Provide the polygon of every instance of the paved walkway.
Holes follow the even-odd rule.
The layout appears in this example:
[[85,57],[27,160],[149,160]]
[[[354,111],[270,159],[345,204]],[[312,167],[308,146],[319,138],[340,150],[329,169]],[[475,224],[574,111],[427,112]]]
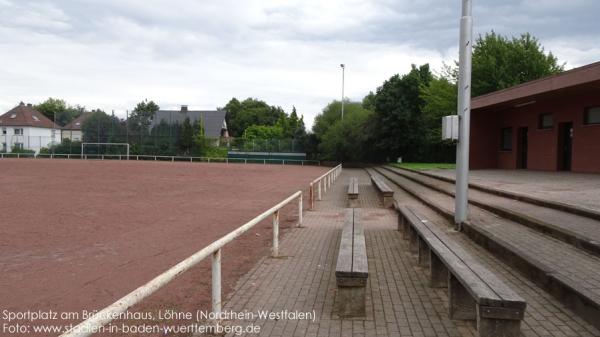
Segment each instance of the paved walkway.
[[[317,203],[316,211],[305,212],[304,223],[305,227],[291,230],[280,243],[280,252],[284,258],[265,258],[241,279],[224,307],[225,311],[252,313],[254,317],[226,322],[232,325],[256,325],[260,327],[260,336],[476,336],[475,326],[470,322],[450,320],[447,314],[447,293],[445,289],[432,289],[427,286],[428,274],[417,265],[416,257],[409,253],[407,244],[396,230],[397,216],[393,210],[379,208],[377,198],[365,171],[345,169],[333,188],[324,195],[324,200]],[[341,319],[335,314],[334,303],[336,289],[335,280],[335,265],[347,186],[349,176],[358,176],[361,206],[365,215],[364,223],[369,267],[369,280],[367,286],[367,312],[365,318]],[[529,305],[522,330],[525,336],[596,336],[600,334],[558,303],[554,299],[462,236],[457,234],[458,238],[486,264],[498,272],[499,276],[510,284],[527,300]],[[262,310],[279,313],[283,310],[305,312],[315,316],[313,320],[265,319],[256,316]],[[417,205],[429,216],[428,210],[398,190],[397,199]]]

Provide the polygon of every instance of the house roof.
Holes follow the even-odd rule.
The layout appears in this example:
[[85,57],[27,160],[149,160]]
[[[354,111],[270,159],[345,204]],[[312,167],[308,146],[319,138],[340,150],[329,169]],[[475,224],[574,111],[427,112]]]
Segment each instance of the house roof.
[[152,122],[152,127],[153,127],[159,124],[163,121],[168,124],[182,124],[186,118],[189,118],[192,124],[197,123],[199,119],[203,120],[206,137],[215,138],[220,137],[222,129],[227,129],[225,118],[226,111],[222,110],[188,110],[185,106],[180,110],[160,110],[156,112]]
[[513,107],[528,104],[537,100],[569,92],[573,90],[595,90],[600,89],[600,62],[595,63],[536,80],[473,98],[471,106],[473,110],[492,108]]
[[0,116],[0,127],[7,126],[24,126],[44,128],[52,128],[60,129],[61,127],[55,124],[40,112],[34,109],[31,104],[25,105],[22,101],[19,105],[4,114]]
[[63,127],[64,130],[81,130],[84,122],[94,113],[90,112],[83,112],[82,114]]

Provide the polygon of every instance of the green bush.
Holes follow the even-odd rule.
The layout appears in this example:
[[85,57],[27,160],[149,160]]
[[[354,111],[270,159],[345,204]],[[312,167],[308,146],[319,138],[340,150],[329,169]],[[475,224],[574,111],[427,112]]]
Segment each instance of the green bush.
[[35,151],[33,150],[21,148],[18,148],[14,146],[13,147],[11,150],[12,153],[29,154],[35,154]]

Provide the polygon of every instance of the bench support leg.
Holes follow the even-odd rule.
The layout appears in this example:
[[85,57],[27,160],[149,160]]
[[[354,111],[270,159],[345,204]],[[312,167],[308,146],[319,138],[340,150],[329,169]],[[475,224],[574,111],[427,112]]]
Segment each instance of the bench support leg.
[[419,252],[418,251],[418,235],[416,231],[416,230],[409,226],[409,244],[410,252],[415,253]]
[[449,315],[451,319],[464,320],[476,320],[476,303],[467,290],[463,286],[460,281],[450,274],[448,280],[449,304]]
[[448,270],[436,254],[430,251],[430,287],[437,288],[443,288],[447,287],[449,274]]
[[402,234],[402,238],[406,238],[406,234],[405,230],[404,225],[405,220],[404,219],[401,212],[398,211],[397,214],[397,230],[401,232]]
[[362,317],[366,315],[365,311],[366,303],[366,286],[337,286],[336,302],[337,312],[339,317]]
[[423,267],[429,267],[430,263],[430,249],[424,240],[420,237],[418,239],[418,257],[419,265]]
[[[503,337],[518,337],[521,335],[520,330],[521,319],[506,319],[495,317],[489,317],[490,315],[486,314],[486,307],[477,305],[477,330],[480,337],[502,336]],[[501,309],[504,310],[511,310],[509,309]]]
[[393,207],[394,203],[394,201],[393,197],[386,196],[382,196],[383,201],[382,199],[383,207],[385,208],[389,208]]

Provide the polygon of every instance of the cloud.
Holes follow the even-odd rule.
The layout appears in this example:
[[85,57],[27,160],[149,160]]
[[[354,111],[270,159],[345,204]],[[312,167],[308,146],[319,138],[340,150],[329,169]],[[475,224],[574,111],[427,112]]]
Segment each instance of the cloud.
[[[431,63],[434,69],[457,58],[459,4],[441,0],[376,0],[372,1],[258,0],[236,1],[148,0],[62,1],[0,0],[0,57],[3,65],[0,69],[0,110],[6,111],[22,100],[35,103],[50,97],[60,97],[71,103],[115,112],[121,116],[143,98],[153,99],[166,109],[186,103],[193,108],[209,109],[225,105],[231,97],[256,97],[289,110],[294,104],[310,126],[314,117],[328,102],[341,97],[341,63],[346,63],[346,95],[357,101],[394,74],[407,72],[412,64]],[[556,0],[508,0],[503,2],[484,0],[475,2],[475,34],[482,34],[493,29],[502,34],[515,35],[528,31],[540,38],[543,45],[571,68],[596,61],[600,36],[594,15],[600,11],[600,4],[591,1],[571,0],[566,11],[564,2]]]

